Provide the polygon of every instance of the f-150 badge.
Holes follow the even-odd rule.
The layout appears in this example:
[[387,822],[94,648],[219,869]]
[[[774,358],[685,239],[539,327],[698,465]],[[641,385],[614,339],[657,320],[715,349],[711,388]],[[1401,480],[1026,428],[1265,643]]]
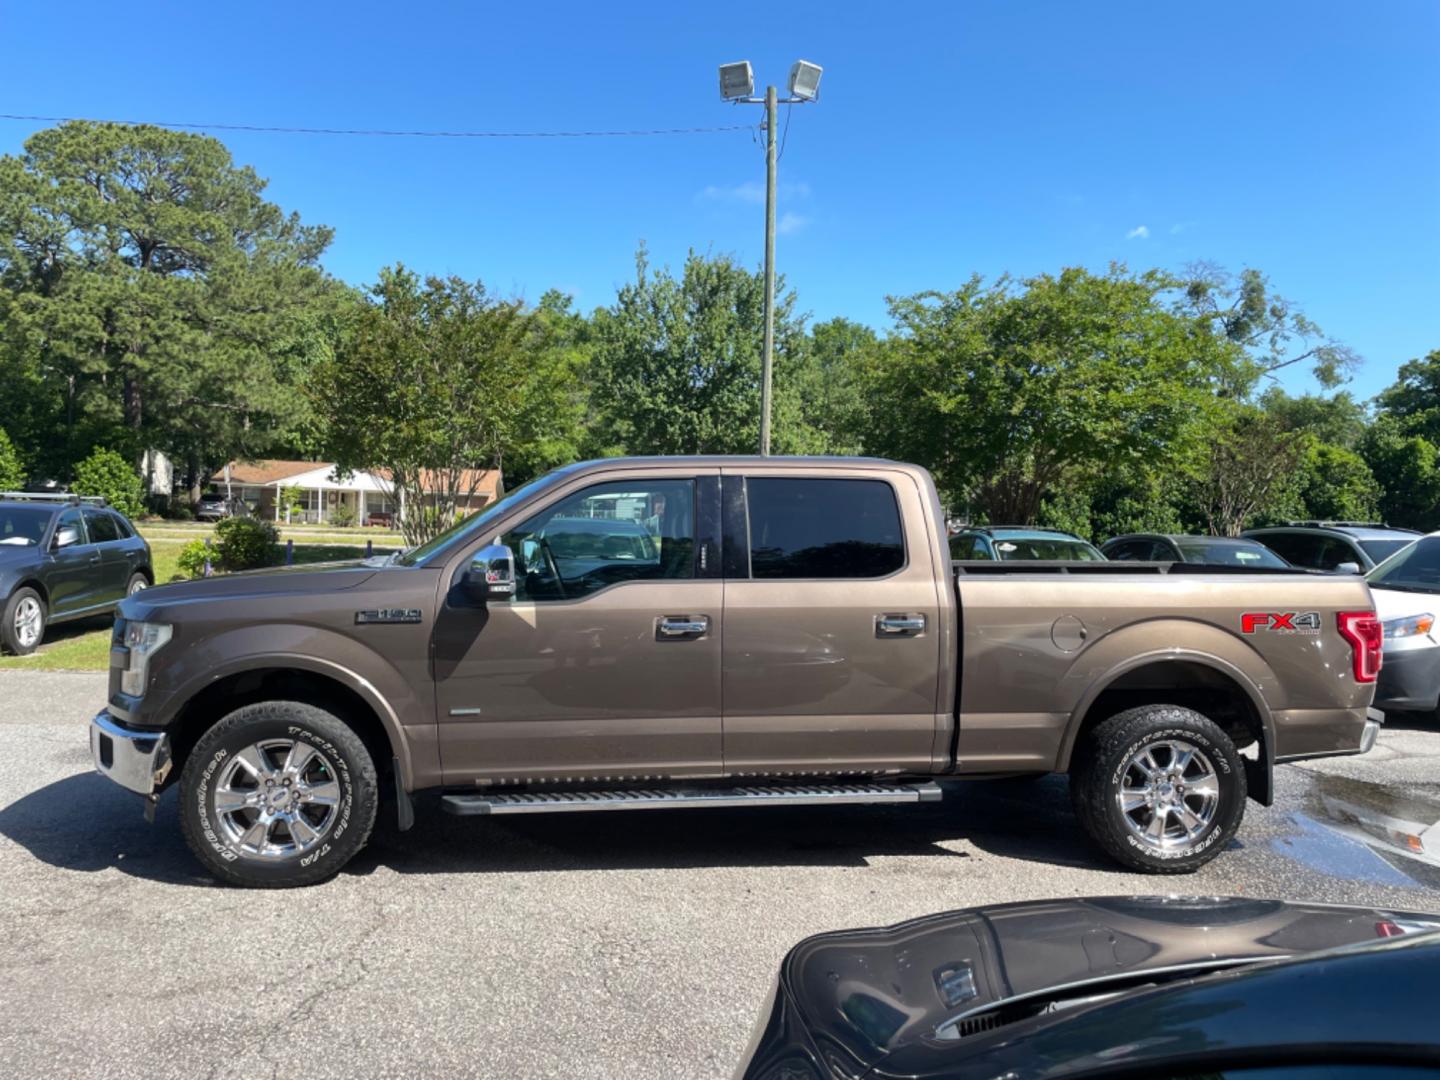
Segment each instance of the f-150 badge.
[[422,613],[421,609],[401,608],[358,611],[354,614],[356,624],[377,624],[418,623],[422,622]]

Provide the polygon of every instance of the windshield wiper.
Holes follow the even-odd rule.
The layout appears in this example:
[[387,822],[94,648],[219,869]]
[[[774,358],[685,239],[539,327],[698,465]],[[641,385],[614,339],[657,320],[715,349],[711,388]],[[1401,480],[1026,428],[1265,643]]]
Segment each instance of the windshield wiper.
[[1370,582],[1372,587],[1404,592],[1433,595],[1440,592],[1440,586],[1432,587],[1394,583],[1383,581]]

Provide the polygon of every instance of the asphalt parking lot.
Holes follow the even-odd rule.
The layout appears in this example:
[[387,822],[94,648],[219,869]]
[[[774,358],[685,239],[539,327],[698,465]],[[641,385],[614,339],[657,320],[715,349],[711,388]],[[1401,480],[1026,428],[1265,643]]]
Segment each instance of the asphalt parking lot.
[[0,1074],[7,1076],[401,1076],[705,1078],[730,1074],[780,959],[789,946],[812,932],[885,923],[968,905],[1057,896],[1179,892],[1363,903],[1440,911],[1440,867],[1399,853],[1426,842],[1419,830],[1440,820],[1440,732],[1428,721],[1393,719],[1372,755],[1281,767],[1276,807],[1251,806],[1233,850],[1188,879],[1155,879],[1117,871],[1093,853],[1069,813],[1064,780],[956,786],[944,803],[916,807],[701,811],[456,819],[421,805],[415,830],[401,835],[383,824],[369,848],[333,882],[308,890],[264,893],[222,888],[199,874],[179,834],[173,792],[164,799],[154,828],[143,822],[138,799],[91,772],[84,725],[103,699],[103,675],[0,673]]

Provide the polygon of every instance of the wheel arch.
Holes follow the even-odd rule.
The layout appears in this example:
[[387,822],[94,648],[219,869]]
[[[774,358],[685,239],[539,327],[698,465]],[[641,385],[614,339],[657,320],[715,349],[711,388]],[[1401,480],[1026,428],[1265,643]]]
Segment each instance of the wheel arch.
[[1227,658],[1198,650],[1171,648],[1138,654],[1118,663],[1094,680],[1079,700],[1065,732],[1057,762],[1056,771],[1069,772],[1074,752],[1086,733],[1106,719],[1129,708],[1147,704],[1167,704],[1191,708],[1219,724],[1239,747],[1258,745],[1257,759],[1245,758],[1250,796],[1265,806],[1273,802],[1274,729],[1270,706],[1260,687],[1247,672]]
[[356,732],[372,755],[377,771],[382,777],[398,768],[400,785],[410,791],[413,778],[411,755],[397,715],[372,684],[347,668],[318,657],[279,655],[252,657],[209,676],[204,684],[183,695],[183,702],[166,725],[171,738],[175,766],[171,775],[177,776],[198,739],[216,721],[244,705],[266,700],[295,700],[331,711]]

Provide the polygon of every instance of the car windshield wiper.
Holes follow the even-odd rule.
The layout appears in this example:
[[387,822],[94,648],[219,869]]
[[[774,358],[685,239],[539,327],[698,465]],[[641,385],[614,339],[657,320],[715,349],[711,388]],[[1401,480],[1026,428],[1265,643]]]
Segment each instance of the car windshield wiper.
[[1428,587],[1417,585],[1411,585],[1381,581],[1371,582],[1372,587],[1389,590],[1432,595],[1440,594],[1440,586]]

